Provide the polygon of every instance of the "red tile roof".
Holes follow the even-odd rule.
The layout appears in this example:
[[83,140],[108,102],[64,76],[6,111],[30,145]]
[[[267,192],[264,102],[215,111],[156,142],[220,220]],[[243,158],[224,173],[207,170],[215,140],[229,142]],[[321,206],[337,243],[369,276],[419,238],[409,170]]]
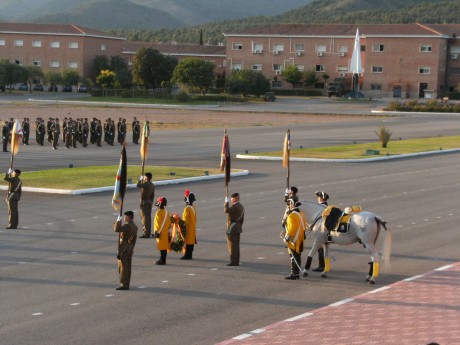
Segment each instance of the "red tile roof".
[[0,25],[0,32],[5,33],[41,34],[67,35],[86,36],[90,36],[103,37],[115,39],[120,39],[124,40],[125,38],[120,36],[114,35],[109,33],[94,29],[88,28],[82,26],[70,24],[47,24],[25,23],[8,23],[2,22]]

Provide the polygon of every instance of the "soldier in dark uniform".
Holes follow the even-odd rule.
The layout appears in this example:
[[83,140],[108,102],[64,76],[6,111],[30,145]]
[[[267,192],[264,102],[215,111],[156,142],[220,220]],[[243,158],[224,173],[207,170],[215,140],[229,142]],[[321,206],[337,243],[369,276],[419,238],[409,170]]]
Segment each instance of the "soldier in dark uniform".
[[107,143],[112,146],[114,146],[115,132],[115,124],[113,120],[112,119],[108,125],[108,141]]
[[62,124],[63,141],[64,145],[66,143],[66,139],[67,129],[68,118],[66,117],[65,117]]
[[3,148],[3,152],[8,152],[7,147],[9,141],[10,135],[10,130],[9,126],[8,121],[5,121],[4,125],[2,129]]
[[244,221],[244,208],[240,201],[240,197],[238,193],[233,193],[231,196],[232,205],[230,207],[228,197],[225,198],[224,208],[224,212],[227,213],[227,232],[226,230],[227,238],[228,248],[230,256],[230,263],[226,264],[228,266],[239,266],[240,256],[240,235],[242,231],[242,225]]
[[129,290],[130,285],[132,257],[133,255],[137,237],[137,232],[138,228],[133,220],[135,214],[131,211],[126,211],[124,214],[124,220],[127,224],[122,225],[121,216],[114,225],[114,231],[120,233],[120,240],[118,254],[117,254],[120,285],[116,290]]
[[37,117],[35,123],[35,139],[37,143],[38,145],[39,143],[39,125],[40,127],[41,118],[39,117]]
[[78,125],[76,121],[72,121],[71,132],[71,140],[72,146],[73,148],[77,148],[78,134]]
[[56,150],[58,149],[60,133],[60,125],[59,120],[57,117],[54,121],[52,128],[53,140],[53,149]]
[[54,119],[50,117],[49,116],[49,121],[48,119],[46,127],[47,133],[47,141],[51,143],[53,139],[52,134],[52,128],[54,121]]
[[29,145],[30,128],[29,119],[25,117],[22,123],[23,135],[23,145]]
[[95,117],[93,117],[92,121],[90,123],[90,142],[91,144],[95,144],[96,142],[96,133],[97,121]]
[[100,120],[97,120],[96,127],[95,126],[96,139],[96,143],[98,147],[101,147],[102,131],[102,125]]
[[46,126],[44,120],[45,119],[41,119],[40,121],[39,128],[39,145],[44,146],[44,142],[46,133]]
[[142,189],[141,195],[140,206],[140,212],[142,219],[143,231],[143,235],[140,236],[140,238],[151,238],[151,215],[154,198],[155,187],[151,180],[152,180],[152,175],[149,171],[137,182],[137,187]]
[[134,117],[134,119],[132,123],[133,143],[137,145],[140,137],[140,124],[136,117]]
[[18,207],[18,203],[21,197],[22,189],[22,183],[19,177],[22,172],[18,169],[14,169],[16,170],[9,169],[8,173],[5,176],[4,180],[9,183],[7,197],[8,208],[9,214],[9,225],[5,229],[17,229],[18,224],[19,220]]
[[87,147],[87,144],[89,132],[89,127],[88,120],[89,119],[85,118],[82,125],[82,143],[83,147]]
[[121,124],[120,127],[120,144],[123,144],[125,142],[126,136],[127,127],[126,124],[126,119],[123,119]]
[[66,128],[66,139],[65,144],[67,149],[70,149],[72,146],[72,120],[68,120]]

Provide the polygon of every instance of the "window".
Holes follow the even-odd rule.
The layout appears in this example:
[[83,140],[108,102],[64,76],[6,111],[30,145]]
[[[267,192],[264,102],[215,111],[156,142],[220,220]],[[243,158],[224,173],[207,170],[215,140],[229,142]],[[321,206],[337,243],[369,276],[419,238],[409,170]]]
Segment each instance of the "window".
[[101,48],[100,46],[101,51],[106,51],[107,49],[107,45],[105,44],[101,44]]
[[41,47],[42,45],[41,41],[39,40],[33,40],[32,43],[32,47]]
[[421,45],[420,48],[420,52],[432,52],[432,46],[430,45]]
[[17,39],[18,40],[14,40],[14,46],[18,47],[22,47],[24,44],[23,40]]
[[371,84],[371,90],[376,91],[381,91],[382,89],[382,85],[380,84]]
[[430,74],[430,67],[420,67],[419,70],[419,74]]
[[41,60],[33,60],[32,63],[34,66],[41,66],[42,64],[41,65]]
[[384,45],[382,44],[373,44],[372,49],[373,52],[384,52]]
[[254,53],[262,53],[263,51],[263,44],[259,43],[254,43],[253,46]]
[[18,66],[23,66],[23,60],[21,59],[15,59],[15,64],[20,65]]
[[372,66],[372,73],[383,73],[383,66]]
[[78,68],[78,63],[75,61],[69,61],[68,66],[70,68],[74,69]]
[[50,47],[53,48],[60,48],[60,42],[58,41],[53,41],[50,43]]
[[0,39],[0,46],[5,46],[6,44],[6,43],[5,39]]
[[304,44],[295,44],[294,47],[294,51],[299,51],[303,52],[305,49],[305,48]]
[[273,64],[273,70],[276,71],[282,71],[283,69],[283,65],[281,64]]
[[243,47],[242,43],[233,43],[232,46],[232,50],[242,50],[243,48]]
[[449,73],[451,74],[460,75],[460,68],[456,67],[450,67],[449,69]]
[[316,49],[315,47],[316,52],[324,52],[322,53],[326,52],[327,47],[325,46],[327,45],[316,45]]
[[347,53],[348,51],[348,46],[339,46],[338,48],[338,52],[341,53]]
[[304,65],[302,64],[297,64],[295,65],[299,71],[304,71]]
[[326,70],[326,69],[325,65],[319,64],[315,66],[316,73],[317,72],[325,72]]
[[344,73],[348,72],[348,66],[340,65],[338,65],[337,68],[337,72]]
[[360,51],[363,52],[367,51],[366,50],[366,46],[365,45],[361,45],[360,47]]
[[76,49],[77,49],[79,45],[78,42],[69,42],[69,48]]
[[252,66],[252,70],[258,71],[262,71],[262,64],[256,63],[258,64],[253,64]]
[[53,68],[59,68],[60,66],[60,62],[56,60],[52,60],[51,62],[50,60],[50,67]]
[[242,64],[240,63],[232,63],[232,70],[242,70]]
[[280,52],[284,51],[284,44],[274,44],[273,49],[273,51],[277,51]]

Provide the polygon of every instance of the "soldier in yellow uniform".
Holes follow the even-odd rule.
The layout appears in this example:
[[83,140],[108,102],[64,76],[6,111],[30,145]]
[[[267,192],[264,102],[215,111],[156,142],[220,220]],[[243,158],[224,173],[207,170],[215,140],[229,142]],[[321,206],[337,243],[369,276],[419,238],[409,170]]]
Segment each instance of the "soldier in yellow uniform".
[[194,193],[190,192],[190,190],[186,190],[184,193],[184,201],[186,205],[183,212],[182,217],[186,225],[186,234],[185,238],[186,250],[185,255],[180,258],[182,260],[192,260],[192,254],[194,249],[194,245],[197,243],[196,236],[196,208],[193,204],[196,199]]
[[299,208],[301,203],[289,198],[288,202],[290,210],[286,223],[286,233],[284,240],[288,248],[288,250],[291,260],[291,274],[285,277],[285,279],[295,280],[300,278],[301,254],[304,248],[304,238],[306,223],[306,219],[304,213]]
[[134,214],[131,210],[124,213],[124,219],[127,224],[121,225],[121,215],[113,227],[115,232],[121,233],[120,238],[119,249],[117,257],[118,261],[118,267],[120,279],[120,286],[115,289],[118,290],[129,290],[131,274],[131,270],[132,258],[137,237],[137,233],[138,227],[133,221]]
[[167,251],[169,247],[169,238],[168,240],[169,230],[171,225],[171,221],[169,212],[166,208],[167,203],[167,199],[164,197],[159,197],[155,205],[158,209],[155,216],[154,225],[154,232],[153,236],[157,241],[157,248],[160,252],[160,259],[154,263],[157,265],[165,265],[166,261]]

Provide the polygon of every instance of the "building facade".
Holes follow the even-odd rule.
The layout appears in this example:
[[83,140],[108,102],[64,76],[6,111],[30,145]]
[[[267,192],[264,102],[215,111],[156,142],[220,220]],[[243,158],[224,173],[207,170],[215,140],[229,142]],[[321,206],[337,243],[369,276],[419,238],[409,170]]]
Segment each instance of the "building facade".
[[104,32],[75,25],[43,24],[0,23],[0,59],[5,59],[23,66],[35,65],[42,67],[43,71],[55,71],[60,72],[67,69],[74,69],[81,75],[85,77],[89,75],[94,58],[99,55],[115,56],[120,55],[125,38],[108,34]]
[[289,88],[293,87],[282,79],[282,71],[289,65],[296,65],[300,71],[313,70],[317,75],[318,79],[322,81],[322,75],[327,74],[330,81],[340,77],[350,77],[350,64],[356,32],[359,28],[363,72],[359,79],[360,91],[367,96],[386,97],[439,97],[448,92],[453,92],[460,80],[460,41],[457,37],[460,32],[460,25],[424,25],[418,24],[384,25],[364,25],[332,24],[322,25],[282,24],[272,26],[255,28],[241,32],[224,34],[227,39],[227,76],[232,70],[249,69],[261,72],[272,81],[272,86]]

